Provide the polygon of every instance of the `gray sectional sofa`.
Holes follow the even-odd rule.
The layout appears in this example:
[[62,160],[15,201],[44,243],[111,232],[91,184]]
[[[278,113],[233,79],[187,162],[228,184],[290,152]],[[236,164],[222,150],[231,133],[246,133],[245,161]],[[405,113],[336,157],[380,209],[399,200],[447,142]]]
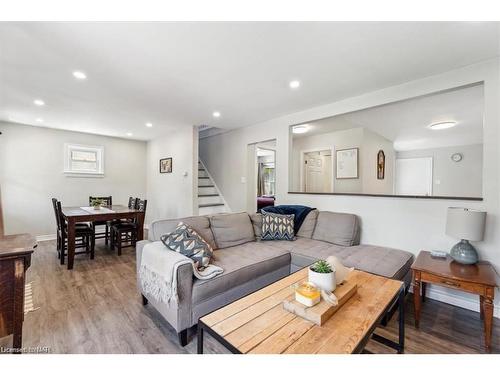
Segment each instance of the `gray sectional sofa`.
[[[367,245],[360,245],[360,222],[356,215],[314,210],[309,213],[296,236],[296,241],[259,241],[261,230],[261,215],[243,213],[223,214],[154,221],[149,228],[149,239],[136,243],[138,287],[143,297],[143,304],[150,303],[172,326],[178,333],[180,343],[184,346],[187,342],[187,329],[195,325],[200,317],[284,277],[320,259],[324,259],[331,255],[338,257],[344,265],[375,274],[404,281],[408,286],[410,281],[410,267],[413,261],[413,255],[405,251],[383,247]],[[178,285],[178,302],[171,301],[169,305],[155,301],[142,290],[138,272],[141,261],[142,250],[147,243],[160,240],[160,236],[173,230],[181,220],[192,227],[215,249],[213,263],[223,268],[225,272],[210,280],[200,280],[193,278],[192,266],[188,264],[180,266],[177,271]]]

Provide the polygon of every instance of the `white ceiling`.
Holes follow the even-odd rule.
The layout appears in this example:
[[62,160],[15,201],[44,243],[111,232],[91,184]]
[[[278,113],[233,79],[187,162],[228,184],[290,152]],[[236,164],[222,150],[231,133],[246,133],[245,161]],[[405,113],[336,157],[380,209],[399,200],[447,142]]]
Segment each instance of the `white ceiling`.
[[[224,129],[240,127],[337,100],[442,72],[498,56],[497,24],[484,22],[418,23],[351,23],[347,22],[317,23],[192,23],[0,23],[0,119],[28,124],[123,137],[130,131],[134,138],[145,140],[167,134],[175,127],[205,124]],[[71,74],[75,70],[83,70],[88,76],[87,81],[76,81]],[[290,90],[287,82],[297,78],[302,84],[298,90]],[[44,108],[32,105],[35,97],[46,101]],[[215,109],[223,115],[218,119],[211,117]],[[145,122],[153,122],[154,128],[145,128]],[[36,118],[43,118],[43,124],[36,123]]]
[[[371,130],[394,142],[394,148],[399,151],[484,143],[483,142],[484,85],[476,85],[412,99],[341,115],[309,123],[309,132],[301,134],[294,134],[294,138],[308,136],[361,127]],[[438,130],[429,129],[428,125],[444,121],[454,121],[458,124],[453,128]]]

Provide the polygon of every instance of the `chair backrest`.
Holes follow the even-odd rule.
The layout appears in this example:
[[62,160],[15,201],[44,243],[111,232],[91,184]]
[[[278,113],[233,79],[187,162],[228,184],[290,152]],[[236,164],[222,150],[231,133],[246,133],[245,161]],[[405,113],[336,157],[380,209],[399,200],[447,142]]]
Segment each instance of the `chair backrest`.
[[112,196],[100,197],[95,197],[89,196],[89,205],[92,205],[92,201],[95,199],[99,199],[103,201],[105,206],[112,206]]
[[52,202],[55,216],[56,220],[57,229],[60,230],[61,230],[61,217],[58,208],[58,204],[57,206],[58,201],[56,198],[52,198]]
[[142,200],[139,198],[137,198],[137,200],[136,209],[137,209],[144,212],[146,211],[147,204],[147,200]]
[[135,208],[137,204],[137,198],[129,197],[128,204],[128,208],[131,209],[135,209]]

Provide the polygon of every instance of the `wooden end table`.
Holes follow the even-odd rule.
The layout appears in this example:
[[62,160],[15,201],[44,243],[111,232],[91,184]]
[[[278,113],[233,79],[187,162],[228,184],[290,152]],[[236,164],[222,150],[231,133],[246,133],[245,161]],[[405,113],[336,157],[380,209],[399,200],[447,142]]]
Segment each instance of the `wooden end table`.
[[496,273],[492,265],[486,261],[481,261],[473,265],[464,265],[454,261],[448,254],[446,258],[432,257],[429,251],[421,251],[411,268],[413,272],[413,286],[415,317],[415,327],[419,327],[421,308],[421,302],[425,300],[426,284],[430,283],[441,286],[479,295],[480,299],[480,316],[484,323],[485,346],[487,351],[491,350],[491,343],[493,316],[493,310],[494,290],[496,286]]

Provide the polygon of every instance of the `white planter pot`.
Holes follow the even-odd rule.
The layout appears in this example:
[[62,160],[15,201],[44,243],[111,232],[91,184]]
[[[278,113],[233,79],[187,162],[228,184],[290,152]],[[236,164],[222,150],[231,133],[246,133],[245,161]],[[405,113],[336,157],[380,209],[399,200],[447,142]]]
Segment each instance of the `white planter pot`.
[[319,288],[327,292],[332,292],[336,289],[336,285],[335,272],[327,273],[318,273],[314,271],[309,268],[308,271],[308,281],[314,284]]

